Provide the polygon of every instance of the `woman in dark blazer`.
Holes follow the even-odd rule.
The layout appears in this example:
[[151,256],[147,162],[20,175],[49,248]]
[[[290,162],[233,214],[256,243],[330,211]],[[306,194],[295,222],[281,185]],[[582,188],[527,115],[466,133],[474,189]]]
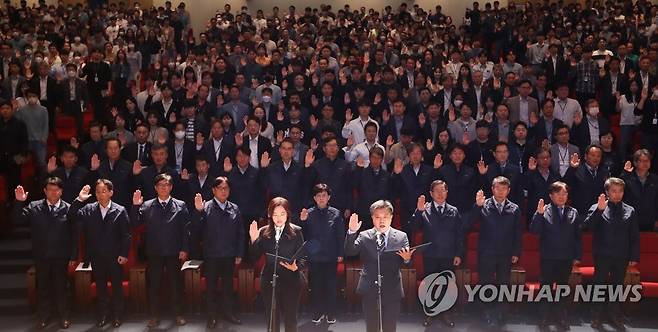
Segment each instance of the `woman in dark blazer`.
[[[297,313],[299,305],[302,283],[301,269],[303,262],[299,260],[288,262],[280,257],[276,268],[277,277],[276,282],[276,310],[273,322],[270,318],[272,299],[272,279],[275,266],[275,258],[267,254],[265,265],[261,273],[261,288],[266,310],[268,324],[268,331],[278,332],[280,323],[279,318],[282,314],[286,332],[297,332]],[[278,256],[288,258],[292,258],[303,245],[304,241],[301,228],[291,223],[290,203],[285,198],[275,197],[270,202],[267,209],[267,216],[268,224],[259,229],[255,220],[251,222],[249,231],[250,241],[249,251],[252,261],[256,261],[265,253],[275,254],[278,245]]]

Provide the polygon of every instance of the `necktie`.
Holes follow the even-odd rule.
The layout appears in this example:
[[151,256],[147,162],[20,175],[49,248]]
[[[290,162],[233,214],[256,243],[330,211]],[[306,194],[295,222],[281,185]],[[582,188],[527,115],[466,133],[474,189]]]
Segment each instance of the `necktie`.
[[496,203],[498,211],[502,214],[503,210],[503,204],[501,203]]
[[51,215],[54,215],[55,210],[55,206],[53,205],[49,205],[49,211]]
[[443,214],[444,207],[442,206],[438,206],[438,214],[441,215]]
[[563,207],[559,207],[558,209],[560,220],[562,220],[563,219],[564,209]]
[[166,209],[167,203],[168,202],[161,202],[161,207],[162,205],[163,210]]
[[378,233],[377,236],[377,251],[381,251],[384,249],[385,245],[385,241],[384,234],[382,233]]
[[138,160],[142,161],[142,158],[144,150],[144,146],[140,144],[139,147],[138,156]]
[[596,176],[596,169],[590,169],[590,172],[593,178],[597,177]]

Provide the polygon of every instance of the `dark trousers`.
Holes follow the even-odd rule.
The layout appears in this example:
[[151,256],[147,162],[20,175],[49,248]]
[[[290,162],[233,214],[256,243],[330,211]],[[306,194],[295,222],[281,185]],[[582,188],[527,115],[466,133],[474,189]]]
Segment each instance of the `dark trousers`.
[[37,300],[37,314],[40,320],[46,319],[50,314],[52,306],[55,305],[58,313],[61,319],[68,319],[68,306],[67,301],[68,297],[67,288],[68,259],[51,258],[35,260]]
[[68,115],[73,117],[75,119],[77,132],[78,137],[83,137],[84,132],[83,127],[83,116],[81,108],[80,100],[76,100],[70,101],[71,100],[64,102],[64,107],[63,112]]
[[161,284],[163,273],[167,277],[170,295],[175,315],[180,315],[182,311],[181,299],[180,266],[179,260],[177,256],[149,256],[147,265],[148,269],[148,292],[151,314],[154,318],[159,316]]
[[[114,317],[120,318],[123,311],[124,299],[122,286],[123,276],[123,271],[122,267],[117,261],[117,257],[99,257],[91,259],[92,272],[96,285],[98,300],[98,311],[101,316],[106,316],[110,314],[110,310]],[[107,283],[109,279],[112,285],[112,304],[110,309],[110,300],[108,296]]]
[[[378,295],[376,290],[363,295],[362,300],[362,308],[364,313],[366,324],[366,332],[379,332],[379,318]],[[382,296],[382,330],[385,332],[395,332],[398,318],[400,311],[400,299],[392,299],[383,295]],[[382,286],[386,285],[386,281],[382,280]]]
[[224,257],[220,258],[207,258],[204,262],[204,266],[206,278],[207,291],[206,296],[208,315],[213,318],[216,317],[218,307],[216,297],[218,288],[217,287],[217,282],[218,278],[221,278],[222,286],[222,309],[224,314],[232,314],[233,310],[232,302],[233,296],[233,283],[234,263],[235,259],[232,257]]
[[[260,222],[263,215],[243,214],[243,225],[245,232],[245,234],[249,234],[249,228],[252,221],[256,221],[260,228],[261,223]],[[247,255],[249,249],[250,241],[249,236],[245,236],[244,247],[244,251],[245,255],[241,258],[243,263],[255,263],[251,261],[250,255]]]
[[[6,193],[13,193],[14,189],[20,184],[21,178],[21,166],[15,163],[12,156],[7,156],[6,158],[0,157],[0,175],[4,175],[5,179],[6,188]],[[10,202],[14,200],[14,194],[7,195]]]
[[309,267],[309,282],[311,291],[312,307],[316,315],[324,314],[328,316],[334,316],[336,307],[337,285],[337,277],[336,273],[337,263],[335,260],[334,262],[310,262]]
[[[625,275],[628,263],[628,259],[603,256],[594,256],[594,274],[593,279],[594,285],[611,285],[615,286],[619,285],[623,285]],[[609,303],[601,303],[600,305],[594,306],[594,315],[600,317],[603,312],[605,304],[607,304],[608,314],[612,317],[617,317],[621,315],[620,307],[618,302],[607,302]]]
[[[489,284],[498,285],[509,285],[511,272],[511,255],[484,255],[480,254],[478,258],[478,263],[479,283],[483,285]],[[505,303],[499,303],[493,302],[488,305],[487,311],[485,309],[485,314],[488,318],[492,318],[492,316],[498,316],[498,318],[503,319],[506,313],[506,307]]]
[[[276,311],[274,315],[274,329],[270,332],[279,332],[280,328],[280,319],[283,318],[284,326],[286,332],[297,332],[297,316],[300,299],[302,283],[298,275],[292,277],[282,277],[280,272],[277,280],[276,299]],[[272,292],[272,284],[268,281],[271,276],[264,278],[262,275],[261,280],[262,297],[265,305],[266,315],[266,323],[269,327],[270,320]]]
[[[453,263],[454,257],[447,258],[441,257],[429,257],[423,256],[423,264],[425,276],[435,273],[439,273],[447,270],[454,271],[455,267]],[[449,313],[449,309],[448,311],[442,312],[439,316],[443,315],[445,317]]]
[[[552,287],[553,284],[558,285],[567,285],[568,283],[572,268],[572,260],[568,259],[564,260],[552,259],[541,259],[540,263],[541,273],[541,285],[543,286]],[[557,311],[556,314],[562,319],[566,318],[566,313],[567,315],[564,299],[560,298],[559,302],[553,305],[548,302],[544,302],[541,306],[540,313],[543,319],[547,319],[552,309]]]

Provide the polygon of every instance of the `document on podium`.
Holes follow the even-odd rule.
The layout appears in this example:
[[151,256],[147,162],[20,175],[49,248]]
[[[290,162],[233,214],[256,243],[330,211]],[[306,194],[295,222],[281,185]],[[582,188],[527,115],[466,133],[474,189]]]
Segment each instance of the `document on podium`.
[[[413,250],[421,251],[425,249],[431,245],[432,243],[433,242],[428,242],[426,243],[425,243],[415,246],[409,248],[410,251]],[[398,251],[403,249],[402,246],[401,248],[393,249],[387,249],[383,251],[385,252],[398,252]]]
[[202,260],[187,260],[189,261],[185,261],[181,267],[181,271],[183,271],[189,269],[199,269],[203,262]]
[[80,262],[76,268],[75,271],[78,272],[88,272],[92,271],[92,267],[90,262]]

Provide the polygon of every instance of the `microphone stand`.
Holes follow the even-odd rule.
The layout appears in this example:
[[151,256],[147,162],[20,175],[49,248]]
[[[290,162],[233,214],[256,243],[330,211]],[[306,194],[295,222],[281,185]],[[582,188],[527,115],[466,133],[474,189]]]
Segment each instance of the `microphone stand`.
[[275,325],[276,319],[275,321],[276,305],[276,292],[277,280],[278,276],[277,269],[279,253],[279,241],[275,241],[275,252],[273,272],[271,284],[272,284],[271,306],[270,313],[270,318],[268,330],[270,332],[275,332]]
[[382,307],[382,276],[381,272],[380,259],[381,253],[384,248],[381,248],[381,251],[378,247],[377,254],[377,281],[376,281],[378,292],[378,311],[379,327],[378,331],[383,332],[383,328]]

